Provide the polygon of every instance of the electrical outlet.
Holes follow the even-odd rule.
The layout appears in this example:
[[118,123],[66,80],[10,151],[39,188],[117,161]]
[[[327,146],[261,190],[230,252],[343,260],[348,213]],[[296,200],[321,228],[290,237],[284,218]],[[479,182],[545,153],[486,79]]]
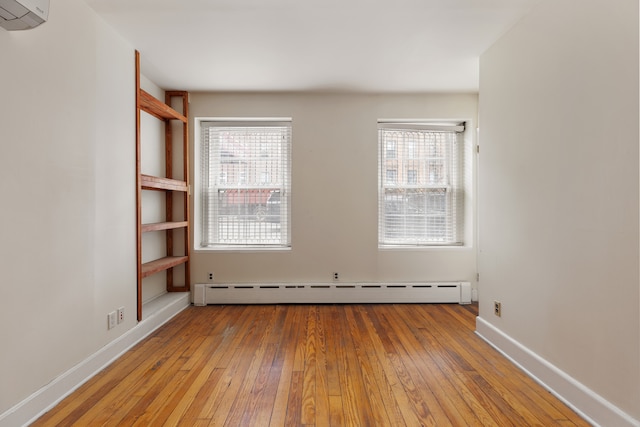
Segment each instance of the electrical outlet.
[[117,320],[116,319],[116,311],[113,311],[108,314],[108,329],[111,329],[115,327],[116,325]]
[[120,307],[117,311],[117,323],[119,324],[123,322],[124,320],[124,307]]
[[499,317],[501,317],[501,302],[497,301],[494,301],[494,314]]
[[208,275],[208,279],[209,281],[213,281],[214,279],[214,274],[213,272],[209,272]]
[[339,274],[338,272],[334,272],[333,275],[333,279],[334,281],[338,281],[339,279]]

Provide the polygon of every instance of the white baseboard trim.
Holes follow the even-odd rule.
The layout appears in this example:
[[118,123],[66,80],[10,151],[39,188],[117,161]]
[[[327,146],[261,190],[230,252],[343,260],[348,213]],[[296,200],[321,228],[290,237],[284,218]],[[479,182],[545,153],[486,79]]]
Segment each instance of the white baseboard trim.
[[535,380],[576,412],[588,422],[595,426],[640,427],[640,420],[635,419],[596,393],[567,374],[480,317],[476,317],[476,334],[496,349]]
[[154,331],[190,305],[190,293],[179,293],[160,297],[166,300],[164,305],[151,313],[134,327],[102,348],[43,387],[24,400],[0,415],[0,427],[7,427],[26,426],[34,421],[123,354]]

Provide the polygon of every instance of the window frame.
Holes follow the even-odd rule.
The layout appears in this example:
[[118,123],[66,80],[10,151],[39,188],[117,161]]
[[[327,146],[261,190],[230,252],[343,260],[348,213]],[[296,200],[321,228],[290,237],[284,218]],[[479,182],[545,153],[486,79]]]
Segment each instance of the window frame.
[[[194,149],[194,205],[193,248],[195,252],[228,251],[232,252],[243,251],[286,251],[291,250],[291,170],[292,148],[292,131],[293,127],[292,118],[288,117],[195,117],[194,122],[194,138],[195,142]],[[285,237],[284,241],[280,243],[263,244],[245,243],[230,244],[220,243],[203,246],[204,213],[203,178],[202,164],[203,160],[202,148],[204,143],[203,131],[214,121],[218,127],[288,127],[288,140],[286,145],[284,162],[286,166],[284,181],[279,189],[281,205],[285,213],[284,218],[286,223],[281,223],[281,231]],[[260,150],[264,146],[260,145]]]
[[[465,212],[467,193],[471,189],[466,187],[471,184],[467,181],[467,152],[464,121],[446,122],[437,122],[426,120],[378,119],[378,249],[401,249],[466,247],[467,217]],[[410,132],[453,132],[455,136],[448,161],[455,174],[446,185],[429,183],[425,183],[424,179],[434,180],[426,176],[421,183],[410,183],[408,170],[423,170],[423,165],[416,166],[418,162],[432,163],[436,159],[431,156],[435,151],[426,156],[415,153],[423,149],[418,142],[400,142],[397,138],[392,139],[396,155],[390,159],[386,157],[388,149],[384,142],[384,133],[390,131],[408,134]],[[411,227],[406,224],[411,221],[404,218],[412,205],[411,200],[419,200],[418,192],[423,191],[423,197],[428,198],[431,190],[445,189],[444,203],[445,207],[445,224],[442,229],[451,231],[452,238],[446,238],[442,241],[424,238],[409,239]],[[393,222],[389,212],[394,208],[398,209],[398,203],[400,213],[395,216],[405,222],[397,228],[398,234],[395,238],[390,235],[390,229],[385,225]],[[398,162],[395,167],[407,169],[406,178],[403,173],[395,183],[385,183],[387,171],[393,167],[393,162]],[[428,234],[426,229],[432,226],[424,225],[418,234],[424,236]],[[412,215],[426,223],[429,217]],[[394,189],[399,194],[405,194],[405,197],[393,197]],[[430,174],[436,175],[436,170],[428,168]]]

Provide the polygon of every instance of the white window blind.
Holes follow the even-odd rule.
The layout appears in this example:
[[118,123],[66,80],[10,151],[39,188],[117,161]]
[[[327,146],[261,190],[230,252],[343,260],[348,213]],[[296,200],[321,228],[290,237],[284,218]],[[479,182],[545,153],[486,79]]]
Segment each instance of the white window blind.
[[290,247],[290,176],[291,120],[248,120],[214,120],[201,122],[200,176],[201,180],[201,247]]
[[416,122],[408,123],[379,121],[378,129],[379,133],[379,245],[382,247],[391,246],[461,245],[463,236],[463,209],[464,203],[463,174],[463,157],[464,151],[462,133],[464,126],[456,125],[434,125]]

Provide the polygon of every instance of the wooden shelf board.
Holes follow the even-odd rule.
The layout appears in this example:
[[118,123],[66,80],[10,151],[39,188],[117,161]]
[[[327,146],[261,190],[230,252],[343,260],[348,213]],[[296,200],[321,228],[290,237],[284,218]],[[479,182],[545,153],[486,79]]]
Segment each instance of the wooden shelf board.
[[169,256],[152,261],[142,264],[142,276],[143,278],[168,269],[184,263],[188,261],[188,256]]
[[143,174],[141,177],[141,188],[149,190],[169,190],[187,192],[188,188],[187,182],[183,181],[166,178],[157,177]]
[[187,118],[183,115],[179,113],[169,106],[157,99],[147,92],[140,88],[140,94],[139,101],[141,110],[146,112],[162,120],[168,120],[175,119],[185,123],[187,122]]
[[148,232],[166,230],[182,228],[186,228],[188,225],[188,221],[175,221],[171,222],[165,222],[142,224],[141,226],[141,230],[143,233]]

